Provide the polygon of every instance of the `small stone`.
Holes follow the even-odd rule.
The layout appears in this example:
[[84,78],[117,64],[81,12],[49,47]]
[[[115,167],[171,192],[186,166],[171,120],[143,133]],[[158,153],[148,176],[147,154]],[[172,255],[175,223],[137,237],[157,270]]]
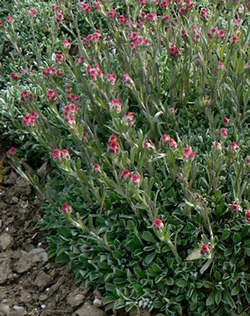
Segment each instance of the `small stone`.
[[93,302],[93,305],[97,307],[103,306],[102,305],[102,301],[100,299],[96,298],[95,298]]
[[28,303],[32,301],[32,297],[30,293],[26,291],[22,291],[20,299],[20,302],[24,303]]
[[107,314],[104,311],[92,305],[88,302],[86,302],[81,308],[76,311],[76,314],[79,316],[104,316]]
[[11,246],[13,239],[9,234],[5,233],[1,235],[0,238],[0,247],[3,249],[1,250],[5,250],[7,249]]
[[44,305],[43,303],[41,306],[42,309],[45,309],[46,307],[45,303]]
[[6,282],[8,278],[12,275],[12,272],[10,267],[11,261],[10,263],[10,258],[1,258],[0,261],[0,284],[2,284]]
[[35,285],[42,289],[47,286],[50,281],[51,281],[50,276],[43,271],[40,271],[37,276],[34,282]]
[[84,292],[85,291],[81,288],[78,288],[68,294],[67,298],[67,302],[70,306],[75,307],[79,306],[79,305],[83,304],[86,295],[86,291]]
[[43,302],[43,301],[47,300],[48,296],[47,294],[41,294],[39,297],[39,301]]
[[10,201],[10,204],[17,204],[19,200],[17,197],[12,197]]
[[15,310],[18,312],[20,312],[20,313],[24,311],[24,308],[20,306],[14,305],[13,308]]

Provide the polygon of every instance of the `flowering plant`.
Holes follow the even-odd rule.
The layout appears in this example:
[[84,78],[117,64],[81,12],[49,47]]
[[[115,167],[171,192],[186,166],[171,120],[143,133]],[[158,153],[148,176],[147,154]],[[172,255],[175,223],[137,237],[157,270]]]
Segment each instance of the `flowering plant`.
[[[50,231],[50,255],[67,264],[75,271],[78,280],[102,290],[107,308],[131,310],[134,306],[147,308],[161,315],[208,315],[243,314],[250,302],[249,290],[250,284],[248,260],[250,255],[249,198],[250,194],[249,165],[249,131],[246,127],[249,122],[249,73],[247,24],[249,16],[249,2],[245,0],[226,3],[219,1],[179,1],[126,1],[122,3],[110,1],[76,3],[72,1],[54,4],[48,11],[52,23],[50,27],[52,41],[46,54],[38,49],[36,63],[27,65],[25,74],[15,72],[10,75],[14,86],[11,96],[19,115],[11,117],[18,132],[29,137],[29,143],[23,143],[23,151],[33,145],[27,152],[36,152],[41,161],[48,160],[52,168],[45,182],[41,174],[28,174],[23,168],[15,150],[8,151],[17,170],[31,181],[47,197],[46,213],[41,223],[42,228]],[[29,8],[27,15],[33,21],[30,28],[34,31],[40,15],[39,8]],[[14,30],[4,26],[4,33],[7,38]],[[83,20],[88,25],[89,35],[82,31]],[[34,50],[38,39],[34,32]]]

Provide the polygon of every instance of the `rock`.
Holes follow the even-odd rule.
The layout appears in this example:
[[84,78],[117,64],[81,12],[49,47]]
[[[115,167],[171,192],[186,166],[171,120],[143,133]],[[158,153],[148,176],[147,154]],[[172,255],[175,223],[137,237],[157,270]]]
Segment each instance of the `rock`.
[[129,313],[129,316],[149,316],[151,315],[149,311],[147,309],[139,308],[134,307]]
[[43,302],[43,301],[47,300],[48,296],[47,294],[41,294],[39,297],[39,301]]
[[33,264],[28,257],[26,252],[23,252],[21,255],[20,259],[14,264],[14,270],[18,273],[22,273],[26,272],[32,268]]
[[38,287],[42,289],[47,286],[50,281],[51,281],[50,276],[43,271],[39,271],[37,276],[36,277],[35,281],[33,283]]
[[10,307],[8,305],[4,304],[0,304],[0,312],[3,316],[7,315],[6,316],[10,314]]
[[67,297],[67,302],[70,306],[74,307],[78,307],[79,305],[83,304],[85,297],[86,294],[84,294],[81,288],[77,288],[77,289],[70,293],[69,294]]
[[22,291],[21,293],[20,302],[23,303],[30,303],[32,301],[32,297],[30,293],[27,291]]
[[86,302],[81,308],[76,311],[76,314],[79,316],[104,316],[107,314],[104,311],[92,305],[88,302]]
[[12,273],[10,266],[10,262],[11,263],[9,258],[8,257],[4,257],[0,259],[0,284],[2,284],[6,282],[6,281]]
[[14,305],[13,308],[14,310],[20,313],[23,313],[24,312],[24,308],[21,306]]
[[17,204],[19,201],[20,200],[16,197],[12,197],[10,201],[10,204]]
[[13,239],[9,234],[5,233],[1,235],[0,238],[0,247],[3,249],[1,250],[5,250],[11,246]]
[[28,255],[34,263],[35,262],[47,262],[48,260],[48,255],[46,251],[42,248],[35,248],[37,249],[32,249],[28,254]]

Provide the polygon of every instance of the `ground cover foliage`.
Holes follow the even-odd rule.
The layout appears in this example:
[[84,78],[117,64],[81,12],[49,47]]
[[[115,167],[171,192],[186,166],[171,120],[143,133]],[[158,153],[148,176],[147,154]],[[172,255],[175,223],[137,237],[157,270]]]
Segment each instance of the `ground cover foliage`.
[[[12,54],[19,63],[12,65],[1,98],[2,126],[6,133],[13,135],[20,146],[7,151],[18,171],[30,180],[47,198],[46,214],[40,224],[43,229],[49,231],[50,255],[69,265],[75,273],[78,281],[102,291],[107,308],[129,310],[135,306],[147,308],[159,315],[248,315],[250,306],[250,279],[249,275],[250,239],[250,211],[249,102],[250,98],[249,83],[249,1],[139,1],[67,2],[63,4],[46,2],[18,4],[19,9],[2,22],[1,30],[4,40],[13,49]],[[25,159],[34,169],[43,166],[36,172],[23,164]],[[26,45],[22,39],[26,37],[30,39]]]

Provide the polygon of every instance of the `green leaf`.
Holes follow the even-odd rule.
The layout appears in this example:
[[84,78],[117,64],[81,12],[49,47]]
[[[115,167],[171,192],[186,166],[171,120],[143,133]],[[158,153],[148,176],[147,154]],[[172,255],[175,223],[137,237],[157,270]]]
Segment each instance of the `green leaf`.
[[221,275],[219,271],[217,269],[214,274],[215,279],[218,281],[222,280],[221,279]]
[[188,282],[184,280],[180,280],[175,283],[180,287],[184,287],[188,286]]
[[221,303],[222,296],[222,292],[220,291],[216,291],[215,297],[215,301],[216,305],[219,305],[220,301]]
[[142,235],[142,238],[147,241],[150,242],[155,243],[157,242],[152,233],[148,231],[144,231]]
[[236,233],[233,234],[233,239],[234,243],[237,243],[241,241],[241,237],[240,234]]
[[223,299],[222,299],[225,303],[230,305],[232,309],[233,308],[236,308],[234,301],[230,294],[227,292],[225,292],[223,296]]
[[154,259],[156,255],[156,253],[154,252],[152,253],[151,253],[145,257],[144,262],[146,265],[149,265]]
[[107,291],[109,292],[113,292],[113,291],[116,287],[117,286],[111,283],[106,283],[105,286]]
[[214,304],[215,300],[215,293],[213,292],[211,292],[206,301],[206,306],[209,306]]
[[240,289],[240,285],[238,285],[232,289],[231,294],[233,296],[237,295],[238,293],[239,295]]

